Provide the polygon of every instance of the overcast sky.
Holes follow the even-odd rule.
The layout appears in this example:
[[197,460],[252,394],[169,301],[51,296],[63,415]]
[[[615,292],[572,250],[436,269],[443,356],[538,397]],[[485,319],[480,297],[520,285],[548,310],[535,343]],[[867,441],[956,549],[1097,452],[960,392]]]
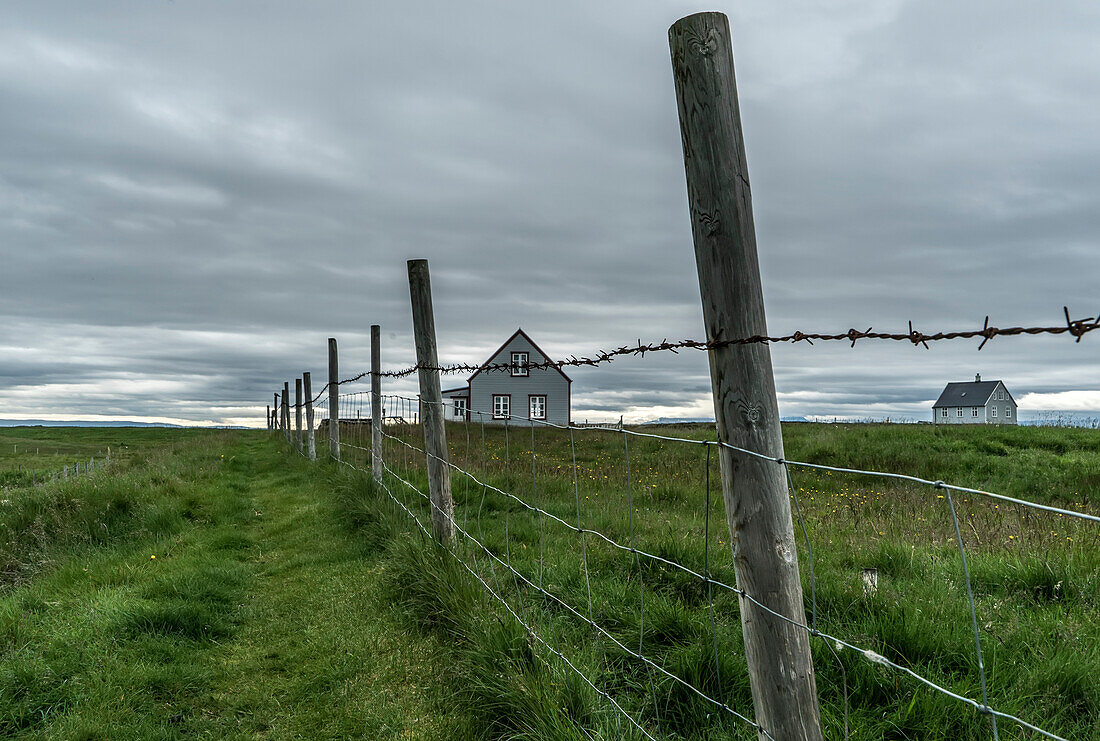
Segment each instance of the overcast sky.
[[[716,8],[730,15],[770,331],[843,331],[852,326],[892,331],[975,328],[988,313],[995,325],[1058,324],[1063,303],[1079,318],[1100,312],[1100,6],[1093,2],[1030,3],[849,0],[838,2],[447,2],[54,2],[0,4],[0,418],[128,419],[263,425],[264,405],[281,382],[307,369],[324,378],[327,336],[339,337],[346,374],[367,368],[369,324],[382,324],[384,365],[401,367],[414,361],[405,260],[430,259],[441,359],[479,363],[520,325],[554,357],[636,342],[703,335],[666,28],[684,14]],[[783,415],[926,417],[946,381],[1003,378],[1023,409],[1100,410],[1100,335],[1075,344],[1066,336],[995,339],[978,354],[976,342],[942,343],[930,350],[878,343],[775,347],[773,359]],[[706,355],[683,352],[574,371],[574,418],[711,415]],[[412,380],[386,388],[411,392]]]

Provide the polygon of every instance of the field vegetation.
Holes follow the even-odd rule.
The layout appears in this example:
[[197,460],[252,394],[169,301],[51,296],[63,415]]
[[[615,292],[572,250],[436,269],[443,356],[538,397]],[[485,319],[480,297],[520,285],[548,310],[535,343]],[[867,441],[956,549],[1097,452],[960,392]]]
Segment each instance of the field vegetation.
[[[423,456],[397,440],[422,448],[419,427],[387,427],[385,486],[375,487],[367,473],[328,461],[309,463],[269,433],[189,430],[78,430],[69,444],[112,445],[112,466],[91,476],[34,487],[8,486],[0,517],[0,735],[27,738],[208,738],[525,739],[642,738],[598,694],[551,652],[559,651],[659,739],[753,739],[749,726],[631,657],[553,599],[561,599],[621,642],[741,713],[752,715],[736,597],[682,572],[533,514],[520,500],[728,584],[734,583],[717,460],[702,446],[607,433],[468,426],[448,428],[452,462],[491,487],[452,471],[457,524],[487,547],[488,553],[461,536],[453,553],[435,546],[388,493],[430,527]],[[981,698],[970,616],[953,524],[941,491],[908,482],[790,468],[806,538],[796,522],[807,610],[817,628],[888,657],[967,697]],[[956,502],[971,568],[991,705],[1071,739],[1100,738],[1100,527],[977,497],[958,496]],[[1100,510],[1100,430],[791,424],[784,427],[788,459],[919,475],[1097,514]],[[826,738],[872,739],[991,738],[988,718],[856,653],[813,640]],[[705,440],[714,428],[681,425],[656,432]],[[361,469],[367,440],[350,436],[344,458]],[[1000,723],[1001,739],[1034,738],[1008,722]],[[555,598],[510,576],[506,562]],[[877,573],[877,587],[866,587],[865,571]]]
[[[716,460],[701,446],[594,431],[529,430],[457,425],[448,430],[452,461],[477,479],[453,472],[457,524],[485,545],[485,550],[461,538],[457,554],[521,616],[655,734],[676,738],[753,738],[751,728],[611,644],[561,604],[512,577],[495,556],[603,627],[623,643],[747,716],[752,709],[735,596],[670,567],[587,538],[493,490],[499,488],[558,516],[731,585],[735,583]],[[900,481],[790,467],[802,523],[796,523],[808,615],[818,629],[882,654],[955,692],[982,701],[974,638],[953,522],[942,490]],[[955,495],[968,555],[992,706],[1069,738],[1100,738],[1100,529],[1096,525],[978,497]],[[459,645],[468,707],[489,709],[481,722],[501,733],[551,738],[584,737],[584,728],[610,738],[639,736],[557,658],[525,637],[471,574],[445,552],[400,545],[394,593],[427,630]],[[785,426],[786,456],[793,460],[914,475],[1100,514],[1100,432],[1074,429],[792,424]],[[856,654],[815,640],[813,649],[827,737],[873,739],[991,738],[990,721],[970,708]],[[395,474],[385,487],[428,524],[423,455],[389,438],[385,457]],[[362,499],[397,544],[410,527],[407,515],[375,492]],[[650,429],[664,435],[713,440],[712,426]],[[392,428],[389,433],[421,448],[418,428]],[[1028,732],[1002,720],[1001,738],[1031,738]],[[868,570],[877,578],[873,589],[864,582]],[[812,581],[806,539],[813,547]]]

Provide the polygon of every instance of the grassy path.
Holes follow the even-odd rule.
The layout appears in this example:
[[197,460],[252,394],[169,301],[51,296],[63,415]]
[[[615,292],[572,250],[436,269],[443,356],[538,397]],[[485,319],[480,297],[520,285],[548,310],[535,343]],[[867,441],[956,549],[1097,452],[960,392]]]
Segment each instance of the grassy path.
[[111,489],[109,501],[133,500],[125,507],[143,525],[118,543],[57,545],[49,564],[29,581],[0,595],[0,736],[85,739],[250,738],[300,738],[431,739],[452,737],[429,678],[435,647],[421,636],[409,636],[381,592],[382,566],[340,525],[327,477],[303,460],[289,460],[267,435],[218,435],[177,446],[140,470],[93,482],[73,482],[71,496],[90,500],[105,493],[83,492],[81,486]]

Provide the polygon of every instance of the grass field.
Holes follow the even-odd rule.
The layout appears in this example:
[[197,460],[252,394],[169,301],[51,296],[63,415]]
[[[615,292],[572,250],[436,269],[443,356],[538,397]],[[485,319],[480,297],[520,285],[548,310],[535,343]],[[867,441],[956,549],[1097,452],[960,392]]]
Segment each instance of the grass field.
[[[12,435],[53,434],[57,445],[117,445],[128,452],[105,472],[39,488],[9,488],[0,515],[0,735],[34,738],[638,738],[595,693],[525,631],[449,553],[434,546],[366,475],[326,462],[308,463],[267,432],[105,430],[62,432],[15,429]],[[805,546],[799,546],[808,609],[820,629],[884,654],[969,697],[980,698],[971,624],[953,527],[945,502],[930,487],[791,469],[814,555],[815,584],[811,585]],[[957,500],[971,566],[992,705],[1068,738],[1100,738],[1100,528],[968,497]],[[455,473],[456,520],[499,557],[645,655],[738,710],[752,715],[736,600],[678,571],[601,544],[527,511],[518,503]],[[631,437],[629,493],[623,436],[596,430],[575,434],[577,491],[568,432],[537,430],[532,451],[531,431],[449,427],[452,461],[480,478],[562,517],[585,526],[643,549],[734,583],[716,461],[710,465],[711,499],[708,524],[705,451],[700,447]],[[784,431],[789,459],[909,473],[1096,513],[1100,511],[1100,430],[862,425],[787,425]],[[464,543],[455,551],[529,623],[653,733],[671,739],[753,738],[746,726],[637,662],[533,588],[522,589],[481,551]],[[812,644],[827,738],[843,738],[845,704],[852,739],[990,738],[987,718],[845,650],[835,655],[818,640]],[[394,471],[426,492],[421,456],[390,439],[384,453]],[[420,496],[391,476],[385,485],[426,522],[428,511]],[[714,431],[685,425],[661,433],[701,439]],[[867,594],[861,580],[864,568],[878,569],[878,590]],[[1032,738],[1002,721],[1001,738]],[[419,428],[391,429],[417,445]]]

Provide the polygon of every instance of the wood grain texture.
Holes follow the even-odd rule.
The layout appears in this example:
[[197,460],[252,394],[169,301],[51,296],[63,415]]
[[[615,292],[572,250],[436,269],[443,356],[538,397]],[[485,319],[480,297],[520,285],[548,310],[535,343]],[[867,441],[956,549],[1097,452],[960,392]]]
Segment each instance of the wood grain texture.
[[289,382],[284,382],[282,397],[281,407],[283,419],[284,436],[289,444],[292,440],[290,428],[289,403]]
[[341,460],[339,417],[339,405],[338,350],[336,338],[328,338],[328,377],[329,449],[331,457],[336,460]]
[[422,260],[408,260],[408,269],[420,392],[423,410],[421,415],[426,451],[434,535],[440,543],[449,544],[454,540],[453,512],[454,508],[451,489],[440,380],[438,370],[428,370],[438,367],[436,340],[428,263]]
[[271,412],[272,416],[272,424],[274,429],[281,429],[281,409],[278,392],[274,392],[274,405]]
[[306,409],[306,435],[308,458],[312,461],[316,461],[316,446],[314,426],[314,414],[312,398],[311,376],[310,372],[303,372],[302,382]]
[[[680,118],[690,212],[707,341],[767,333],[744,141],[737,97],[729,24],[722,13],[701,13],[681,19],[670,28],[669,37]],[[804,625],[805,613],[784,466],[719,449],[724,497],[738,585],[770,608]],[[741,599],[741,617],[757,722],[776,740],[821,740],[822,732],[808,633]],[[769,348],[764,344],[726,346],[708,351],[719,440],[775,457],[784,456]]]
[[372,435],[371,458],[372,473],[375,481],[380,483],[382,479],[382,461],[381,457],[382,441],[381,376],[380,325],[371,325],[371,427]]
[[295,446],[298,451],[302,453],[303,447],[302,404],[302,378],[295,378]]

